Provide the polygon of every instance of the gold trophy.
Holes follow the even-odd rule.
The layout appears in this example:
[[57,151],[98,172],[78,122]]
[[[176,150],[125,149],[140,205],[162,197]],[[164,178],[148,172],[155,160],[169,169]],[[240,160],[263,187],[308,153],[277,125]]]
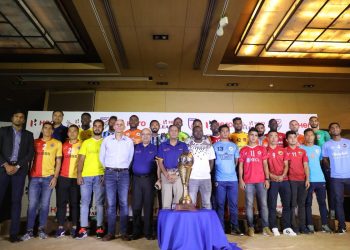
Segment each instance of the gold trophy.
[[186,153],[182,153],[179,158],[178,168],[179,172],[179,174],[183,187],[183,193],[181,198],[178,205],[177,203],[176,206],[175,210],[196,210],[195,206],[192,202],[191,197],[190,199],[188,188],[190,176],[194,162],[194,158],[192,154],[190,152]]

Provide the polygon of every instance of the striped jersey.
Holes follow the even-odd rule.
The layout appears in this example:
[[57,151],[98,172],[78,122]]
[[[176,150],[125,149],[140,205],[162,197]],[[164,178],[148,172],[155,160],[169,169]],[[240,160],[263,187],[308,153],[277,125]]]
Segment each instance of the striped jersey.
[[34,140],[34,147],[35,153],[34,158],[33,165],[30,171],[30,177],[46,177],[54,175],[55,169],[56,157],[62,157],[62,143],[59,141],[53,138],[47,141],[45,141],[41,138]]
[[63,154],[62,164],[60,172],[60,176],[66,177],[69,178],[77,178],[77,172],[78,154],[81,146],[81,142],[77,141],[76,143],[72,144],[68,141],[67,141],[63,144],[62,148]]

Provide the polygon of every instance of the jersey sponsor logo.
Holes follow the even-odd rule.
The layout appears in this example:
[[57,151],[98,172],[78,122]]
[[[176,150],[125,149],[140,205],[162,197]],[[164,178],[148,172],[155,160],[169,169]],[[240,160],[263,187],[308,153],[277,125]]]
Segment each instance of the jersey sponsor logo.
[[232,160],[233,159],[233,155],[227,154],[222,154],[221,156],[220,154],[220,159],[223,160]]

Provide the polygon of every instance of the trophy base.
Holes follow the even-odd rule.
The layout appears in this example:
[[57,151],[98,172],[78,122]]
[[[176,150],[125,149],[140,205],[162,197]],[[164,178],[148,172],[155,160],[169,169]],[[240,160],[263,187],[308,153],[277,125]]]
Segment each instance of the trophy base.
[[175,210],[180,211],[197,211],[197,210],[194,204],[176,204]]

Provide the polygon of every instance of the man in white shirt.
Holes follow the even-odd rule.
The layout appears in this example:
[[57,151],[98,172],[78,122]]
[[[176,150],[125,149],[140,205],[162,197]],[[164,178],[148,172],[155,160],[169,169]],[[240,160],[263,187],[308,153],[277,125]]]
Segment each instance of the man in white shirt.
[[120,230],[122,240],[130,240],[130,239],[126,232],[127,230],[128,202],[129,178],[129,169],[134,153],[134,145],[132,140],[123,134],[125,127],[124,120],[118,119],[115,124],[114,128],[116,133],[107,137],[103,140],[100,151],[100,160],[105,169],[104,179],[106,192],[107,204],[108,208],[107,210],[108,232],[104,237],[102,241],[109,241],[115,238],[116,214],[116,198],[118,193],[118,200],[120,208]]
[[202,208],[211,209],[211,204],[210,200],[212,188],[211,179],[210,173],[213,167],[214,163],[215,156],[215,152],[211,144],[208,140],[203,139],[203,129],[199,126],[195,126],[193,129],[193,140],[190,140],[188,147],[194,158],[194,163],[192,167],[192,171],[190,176],[189,187],[189,193],[193,203],[196,204],[197,194],[199,190],[201,196],[202,204]]

